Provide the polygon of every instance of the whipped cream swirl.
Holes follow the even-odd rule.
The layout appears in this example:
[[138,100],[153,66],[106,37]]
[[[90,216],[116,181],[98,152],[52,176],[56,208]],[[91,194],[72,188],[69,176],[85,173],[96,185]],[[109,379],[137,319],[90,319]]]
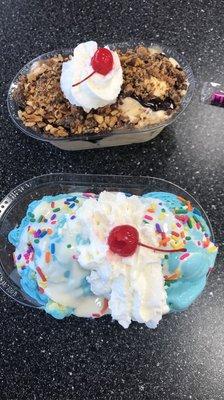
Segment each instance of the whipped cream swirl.
[[160,252],[157,253],[139,246],[134,255],[130,257],[122,257],[110,251],[107,242],[108,235],[111,229],[118,225],[129,224],[133,226],[138,230],[140,241],[158,246],[158,239],[155,234],[153,227],[142,222],[147,209],[147,200],[143,199],[140,200],[137,196],[126,197],[125,194],[117,193],[102,192],[98,199],[88,199],[77,212],[76,227],[76,233],[81,234],[84,238],[88,238],[88,245],[81,243],[77,245],[78,257],[78,261],[83,268],[90,270],[90,274],[87,279],[91,286],[92,292],[98,296],[103,296],[109,300],[109,308],[111,312],[112,318],[117,320],[124,328],[128,327],[132,319],[141,323],[145,323],[148,327],[155,328],[163,315],[169,311],[166,301],[167,296],[164,286],[164,281],[161,263],[163,256]]
[[118,54],[113,51],[111,51],[113,58],[113,68],[107,75],[103,75],[96,72],[90,77],[83,82],[76,86],[71,86],[81,81],[91,74],[93,71],[91,60],[97,50],[97,43],[94,41],[89,41],[78,45],[74,50],[72,59],[63,63],[60,83],[62,92],[72,105],[83,107],[84,111],[88,112],[92,109],[94,109],[115,103],[120,92],[123,81],[122,70]]

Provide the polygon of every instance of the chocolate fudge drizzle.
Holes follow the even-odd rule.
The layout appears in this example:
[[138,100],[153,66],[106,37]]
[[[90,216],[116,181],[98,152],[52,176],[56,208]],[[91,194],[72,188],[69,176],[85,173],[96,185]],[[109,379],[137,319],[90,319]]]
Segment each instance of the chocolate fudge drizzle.
[[168,97],[163,100],[156,98],[148,100],[145,100],[135,95],[131,95],[131,97],[138,101],[143,107],[151,108],[154,111],[164,110],[163,111],[173,110],[175,109],[175,105],[173,101]]

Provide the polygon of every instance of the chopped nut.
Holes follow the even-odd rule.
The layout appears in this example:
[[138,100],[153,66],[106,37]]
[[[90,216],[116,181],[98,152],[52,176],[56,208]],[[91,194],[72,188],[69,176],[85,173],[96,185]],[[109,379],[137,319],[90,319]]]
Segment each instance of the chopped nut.
[[29,100],[25,103],[28,105],[32,107],[34,105],[33,101],[29,101]]
[[111,113],[112,116],[116,115],[120,112],[117,110],[113,110]]
[[21,119],[23,119],[23,113],[20,109],[18,112],[18,117]]
[[48,124],[45,126],[45,131],[47,131],[47,132],[51,130],[52,129],[52,125]]
[[80,126],[78,126],[77,130],[80,135],[82,132],[82,127]]
[[42,116],[34,115],[36,114],[32,114],[28,116],[27,115],[27,119],[30,121],[38,122],[42,121],[43,117],[42,119]]
[[35,121],[33,122],[28,122],[24,121],[24,125],[27,127],[31,127],[35,126],[36,122]]
[[37,124],[39,128],[42,128],[46,126],[45,122],[38,122]]
[[62,111],[56,110],[55,112],[55,116],[57,119],[61,119],[63,115],[61,112]]
[[114,127],[114,126],[117,122],[117,117],[116,116],[112,116],[110,120],[109,125],[110,127]]
[[68,134],[66,130],[61,126],[58,126],[60,127],[53,132],[58,133],[56,134],[62,137],[67,136],[68,136]]
[[100,115],[96,114],[94,114],[94,116],[95,120],[99,123],[97,124],[102,124],[104,120],[104,117]]
[[37,109],[39,110],[36,110],[35,114],[38,115],[44,116],[45,114],[45,110],[41,108]]
[[101,130],[107,129],[107,125],[104,121],[100,126]]
[[106,115],[105,120],[106,125],[109,125],[110,121],[110,117],[108,115],[107,117]]
[[148,49],[146,47],[142,46],[138,46],[136,49],[136,52],[139,57],[144,60],[147,60],[149,58]]
[[25,110],[27,114],[30,114],[34,112],[34,110],[31,106],[27,106],[26,108],[25,106]]

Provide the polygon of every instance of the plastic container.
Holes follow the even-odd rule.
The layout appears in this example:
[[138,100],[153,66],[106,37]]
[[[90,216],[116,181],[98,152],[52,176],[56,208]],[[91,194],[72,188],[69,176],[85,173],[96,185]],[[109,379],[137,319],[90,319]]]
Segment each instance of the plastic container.
[[165,191],[182,196],[188,200],[200,210],[211,232],[211,237],[214,242],[213,231],[207,215],[198,202],[188,193],[183,189],[174,184],[162,179],[150,177],[108,176],[98,175],[82,175],[59,173],[39,176],[23,183],[10,192],[0,203],[0,287],[5,293],[18,302],[24,305],[31,306],[37,308],[41,306],[33,299],[23,292],[20,286],[20,279],[14,264],[13,257],[14,247],[8,242],[8,234],[14,227],[20,223],[25,214],[29,203],[34,200],[42,198],[45,195],[54,195],[62,193],[70,193],[76,191],[91,192],[98,193],[104,190],[111,191],[119,191],[139,195],[153,191]]
[[[57,147],[64,150],[68,150],[72,151],[77,150],[116,146],[124,145],[149,141],[159,134],[165,127],[173,122],[187,107],[192,97],[195,87],[195,82],[192,70],[183,56],[166,46],[161,45],[148,41],[142,42],[135,40],[123,43],[109,44],[111,49],[119,48],[124,51],[128,48],[132,48],[141,44],[145,46],[156,48],[170,57],[174,58],[180,65],[186,73],[189,82],[189,86],[186,94],[183,98],[180,108],[171,117],[163,123],[151,125],[141,129],[135,129],[131,128],[127,129],[114,130],[108,133],[76,135],[65,138],[56,138],[46,134],[42,131],[38,132],[30,128],[25,126],[18,116],[19,105],[13,100],[13,91],[17,86],[19,77],[29,72],[34,62],[48,58],[58,54],[69,55],[73,53],[73,49],[65,49],[61,48],[44,54],[39,56],[28,63],[20,70],[13,80],[9,89],[7,101],[9,113],[15,125],[24,133],[38,140],[48,142]],[[106,44],[100,43],[100,47]]]
[[201,100],[203,103],[221,107],[224,107],[224,85],[214,82],[204,82],[201,93]]

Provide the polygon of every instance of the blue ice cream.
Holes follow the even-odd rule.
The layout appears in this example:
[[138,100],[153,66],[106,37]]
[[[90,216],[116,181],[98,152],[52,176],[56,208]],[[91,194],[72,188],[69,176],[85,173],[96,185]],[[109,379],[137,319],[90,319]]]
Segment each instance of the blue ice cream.
[[[161,199],[168,207],[168,208],[176,214],[177,221],[183,225],[185,236],[185,247],[187,251],[185,254],[181,255],[174,253],[167,255],[164,259],[164,265],[167,269],[169,278],[166,282],[168,298],[168,304],[171,311],[181,311],[187,309],[200,294],[205,287],[207,274],[214,266],[217,253],[217,247],[211,241],[211,233],[209,228],[201,213],[197,208],[193,208],[190,203],[179,197],[173,194],[162,192],[154,192],[144,195],[147,197]],[[169,274],[174,274],[174,280],[171,278]],[[178,270],[178,280],[175,274]]]

